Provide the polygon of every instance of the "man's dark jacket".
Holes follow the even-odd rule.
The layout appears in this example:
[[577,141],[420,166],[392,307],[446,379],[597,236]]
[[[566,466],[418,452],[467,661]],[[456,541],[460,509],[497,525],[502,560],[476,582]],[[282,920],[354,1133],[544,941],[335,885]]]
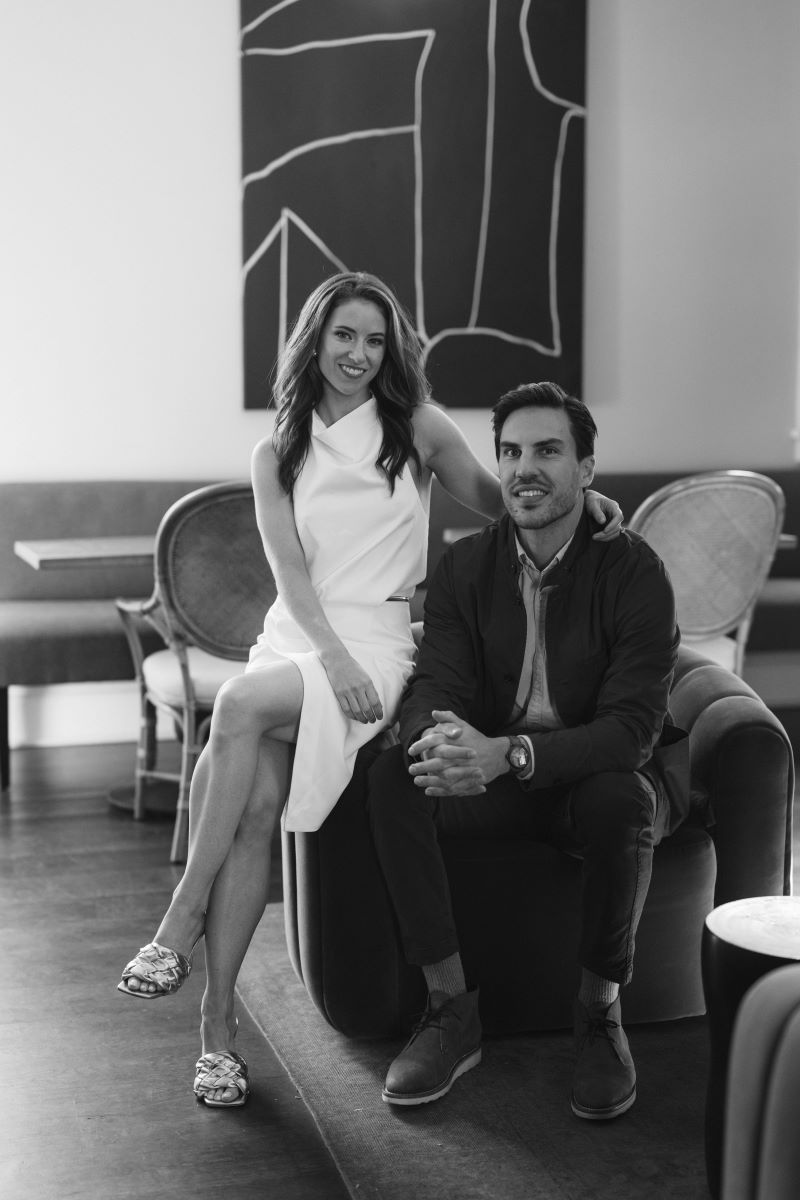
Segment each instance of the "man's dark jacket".
[[[548,682],[551,700],[566,728],[531,734],[536,763],[531,789],[563,785],[600,772],[659,771],[649,762],[667,716],[668,698],[679,642],[672,588],[662,562],[641,536],[625,531],[609,543],[591,540],[596,527],[585,511],[564,557],[546,578],[548,593],[545,628]],[[449,709],[486,735],[495,737],[507,729],[518,689],[526,640],[526,613],[520,594],[514,526],[507,514],[480,532],[455,543],[445,552],[432,579],[425,602],[425,626],[416,669],[403,696],[399,737],[405,748],[432,722],[431,709]]]

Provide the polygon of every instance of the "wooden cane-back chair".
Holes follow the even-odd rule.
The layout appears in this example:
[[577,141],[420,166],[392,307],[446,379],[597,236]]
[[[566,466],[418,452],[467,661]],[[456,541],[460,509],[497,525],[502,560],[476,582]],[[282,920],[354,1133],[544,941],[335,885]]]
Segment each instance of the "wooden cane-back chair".
[[[177,780],[179,788],[171,862],[184,862],[187,850],[189,789],[193,770],[207,737],[214,701],[223,682],[244,671],[249,649],[262,629],[265,614],[277,593],[257,526],[252,488],[249,482],[239,481],[209,485],[191,492],[169,507],[156,533],[154,594],[146,601],[116,601],[131,648],[140,693],[141,719],[135,778],[134,818],[144,816],[146,783],[154,779]],[[157,768],[156,709],[164,710],[174,719],[181,743],[181,773],[162,771]],[[144,655],[135,618],[142,617],[161,634],[167,649]]]
[[741,676],[747,639],[755,605],[771,567],[783,524],[785,505],[783,491],[770,477],[744,470],[720,470],[682,478],[656,491],[641,504],[626,525],[643,536],[664,561],[673,585],[682,640]]

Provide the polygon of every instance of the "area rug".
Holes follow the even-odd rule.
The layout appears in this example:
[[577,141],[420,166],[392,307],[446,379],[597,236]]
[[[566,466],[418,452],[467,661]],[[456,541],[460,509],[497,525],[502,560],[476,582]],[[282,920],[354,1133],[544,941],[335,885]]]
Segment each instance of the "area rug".
[[292,970],[285,948],[282,904],[269,904],[240,975],[239,994],[301,1093],[352,1196],[368,1200],[660,1200],[707,1200],[703,1146],[703,1110],[708,1053],[705,1023],[701,1018],[628,1030],[640,1080],[637,1104],[624,1117],[608,1123],[578,1121],[569,1110],[572,1038],[566,1033],[486,1039],[482,1064],[458,1081],[447,1098],[418,1108],[396,1108],[381,1101],[381,1086],[388,1064],[401,1046],[397,1041],[349,1040],[328,1027]]

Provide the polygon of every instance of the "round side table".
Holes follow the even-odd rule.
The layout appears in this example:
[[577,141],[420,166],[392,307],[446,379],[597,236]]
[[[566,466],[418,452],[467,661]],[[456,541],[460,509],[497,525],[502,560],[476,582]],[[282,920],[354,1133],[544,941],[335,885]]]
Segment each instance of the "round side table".
[[724,904],[713,910],[706,919],[702,943],[702,973],[710,1036],[710,1062],[706,1109],[706,1161],[709,1190],[716,1199],[720,1194],[726,1089],[730,1046],[734,1023],[741,1000],[752,985],[766,973],[790,962],[800,961],[800,897],[771,896],[746,898]]

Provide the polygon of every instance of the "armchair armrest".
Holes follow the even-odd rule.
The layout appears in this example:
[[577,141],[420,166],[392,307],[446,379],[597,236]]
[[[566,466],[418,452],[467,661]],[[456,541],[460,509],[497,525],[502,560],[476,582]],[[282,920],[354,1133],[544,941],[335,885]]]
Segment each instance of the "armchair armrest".
[[789,894],[791,887],[792,811],[794,784],[794,766],[791,746],[783,727],[754,691],[740,678],[695,653],[683,649],[669,702],[675,721],[690,733],[693,791],[707,799],[705,817],[717,854],[716,905],[747,896]]

